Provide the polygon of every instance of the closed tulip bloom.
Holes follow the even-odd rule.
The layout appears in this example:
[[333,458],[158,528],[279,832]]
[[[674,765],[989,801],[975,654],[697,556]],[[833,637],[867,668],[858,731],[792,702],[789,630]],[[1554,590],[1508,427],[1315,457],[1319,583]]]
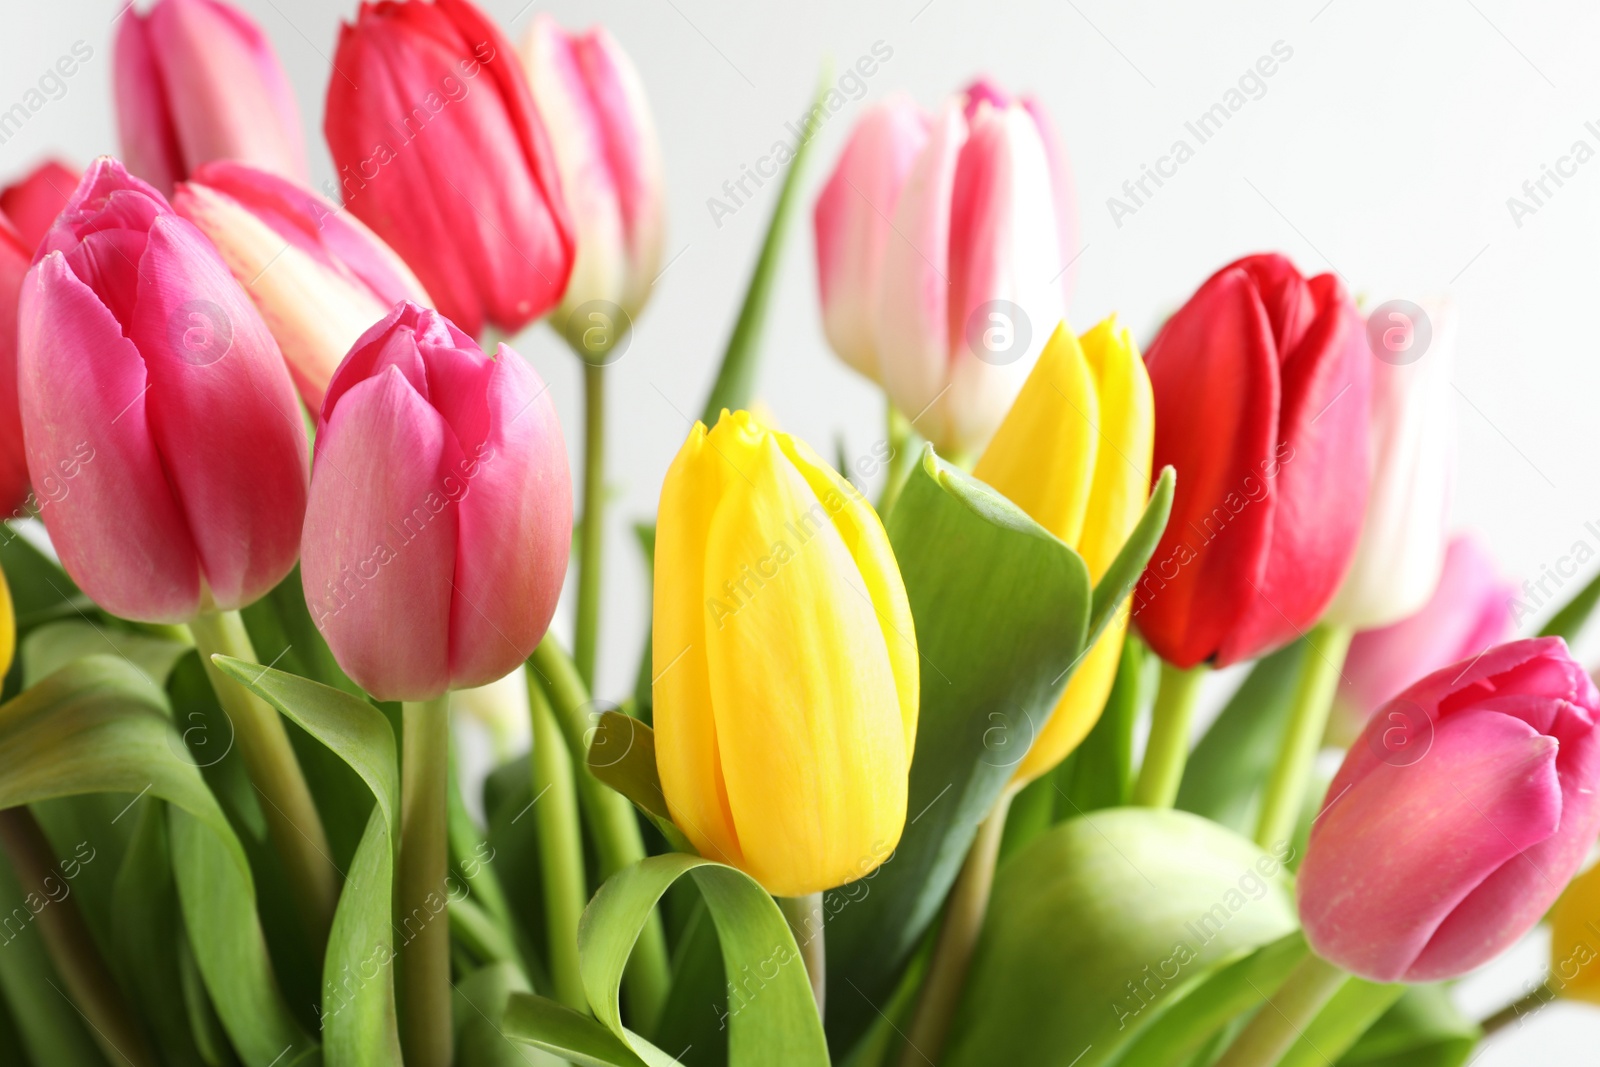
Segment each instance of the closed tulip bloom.
[[[1041,354],[1017,398],[974,469],[975,476],[992,486],[1085,558],[1092,581],[1099,582],[1142,515],[1151,482],[1153,399],[1143,361],[1128,331],[1118,326],[1113,316],[1078,338],[1062,323]],[[1052,713],[1013,775],[1018,782],[1030,781],[1054,767],[1083,740],[1101,713],[1114,680],[1127,627],[1127,613],[1119,612],[1079,663]]]
[[217,162],[203,165],[174,192],[173,207],[209,237],[254,302],[280,346],[300,395],[311,412],[319,411],[329,380],[354,341],[402,300],[428,305],[427,292],[402,260],[363,224],[319,195],[288,180],[239,163]]
[[42,511],[60,560],[84,592],[113,614],[150,622],[183,622],[204,610],[231,610],[249,604],[276,585],[295,564],[307,487],[307,437],[281,353],[253,306],[205,236],[172,210],[160,193],[105,156],[94,163],[43,242],[23,286],[19,314],[19,386],[28,468],[35,487],[66,486]]
[[919,679],[915,635],[905,590],[882,523],[860,494],[798,439],[767,429],[746,412],[724,413],[713,431],[697,423],[666,475],[660,503],[655,556],[653,658],[661,666],[653,687],[657,756],[663,790],[673,819],[703,855],[741,868],[777,896],[798,897],[859,879],[882,863],[898,843],[906,815],[908,773],[915,742]]
[[980,86],[945,106],[930,124],[927,140],[906,176],[892,214],[895,239],[885,241],[875,340],[882,383],[894,405],[914,421],[915,428],[946,454],[959,457],[979,451],[1000,422],[1064,309],[1065,264],[1061,217],[1068,207],[1057,202],[1058,180],[1034,111]]
[[[1381,351],[1370,358],[1371,384],[1370,431],[1371,480],[1363,525],[1353,560],[1338,593],[1326,611],[1327,620],[1361,630],[1388,624],[1421,610],[1436,586],[1444,558],[1454,459],[1454,406],[1450,383],[1454,352],[1455,315],[1449,305],[1435,304],[1430,309],[1431,340],[1421,353]],[[1415,328],[1409,324],[1385,327],[1392,330]]]
[[1451,665],[1417,682],[1380,710],[1351,749],[1329,789],[1297,879],[1300,917],[1307,940],[1320,956],[1372,982],[1432,982],[1457,977],[1488,961],[1523,936],[1540,919],[1584,860],[1600,826],[1600,739],[1594,735],[1600,694],[1558,637],[1504,643],[1473,661]]
[[16,182],[0,190],[0,211],[12,225],[28,249],[36,248],[79,184],[82,175],[70,166],[54,160],[47,160]]
[[304,590],[314,620],[344,671],[377,699],[418,701],[497,680],[525,660],[544,635],[555,608],[568,558],[572,515],[570,474],[553,402],[535,370],[504,344],[492,358],[439,313],[403,302],[359,339],[331,381],[319,418],[302,550]]
[[216,0],[159,0],[143,16],[130,8],[121,16],[113,62],[117,120],[123,156],[129,169],[165,193],[202,163],[218,159],[234,159],[304,182],[308,178],[298,111],[290,84],[266,36],[242,11]]
[[1317,622],[1345,576],[1360,534],[1368,493],[1369,354],[1357,312],[1339,280],[1329,273],[1306,280],[1282,255],[1252,255],[1214,274],[1164,325],[1146,355],[1157,409],[1153,464],[1178,472],[1172,516],[1134,596],[1139,629],[1161,658],[1185,670],[1208,660],[1220,667],[1263,654],[1293,639]]
[[1470,535],[1458,535],[1450,541],[1436,588],[1422,610],[1386,627],[1361,632],[1353,638],[1343,670],[1335,706],[1360,728],[1373,711],[1418,679],[1453,662],[1469,659],[1510,638],[1516,625],[1512,607],[1517,588],[1501,576],[1489,552]]
[[516,55],[495,24],[467,0],[362,3],[355,22],[342,25],[327,97],[325,130],[346,205],[410,264],[445,317],[476,338],[487,323],[512,334],[556,305],[564,292],[573,263],[575,240],[553,153]]
[[0,508],[4,508],[4,517],[20,517],[28,494],[29,479],[18,397],[17,369],[18,363],[18,306],[23,284],[30,267],[33,245],[24,240],[4,219],[0,219]]
[[581,33],[565,31],[546,13],[535,14],[520,53],[538,114],[546,125],[576,237],[576,254],[571,275],[555,319],[572,338],[581,337],[590,320],[569,321],[577,307],[595,300],[615,305],[631,320],[643,309],[660,266],[665,220],[664,192],[659,143],[644,89],[629,57],[602,26]]

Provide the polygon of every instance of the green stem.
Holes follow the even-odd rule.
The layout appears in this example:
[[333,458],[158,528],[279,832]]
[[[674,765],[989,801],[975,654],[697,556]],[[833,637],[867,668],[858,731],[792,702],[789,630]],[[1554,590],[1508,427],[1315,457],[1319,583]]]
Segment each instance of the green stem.
[[578,1011],[587,1012],[588,1003],[581,978],[577,940],[579,921],[587,901],[585,868],[572,761],[549,703],[539,685],[528,685],[533,732],[531,759],[533,799],[532,807],[537,833],[545,911],[547,954],[556,1000]]
[[1283,740],[1265,790],[1255,835],[1256,843],[1268,848],[1289,839],[1295,830],[1319,746],[1325,734],[1331,704],[1352,635],[1349,627],[1321,624],[1307,636],[1308,647],[1302,659],[1301,672]]
[[918,1067],[929,1062],[938,1063],[960,998],[988,906],[1006,820],[1014,790],[1006,788],[979,828],[948,900],[927,973],[907,1035],[901,1067]]
[[261,796],[263,813],[273,845],[284,865],[291,893],[317,959],[322,958],[339,893],[339,874],[333,863],[324,826],[278,711],[214,665],[212,655],[221,654],[252,663],[259,662],[239,611],[202,613],[188,625],[217,698],[232,727],[247,773]]
[[817,892],[805,896],[792,898],[780,897],[777,901],[794,938],[810,982],[819,1018],[823,1016],[825,1004],[826,971],[823,893]]
[[883,516],[887,515],[900,494],[909,475],[916,458],[916,435],[910,423],[889,400],[886,415],[887,440],[890,450],[885,480],[876,510]]
[[452,1033],[447,871],[448,855],[447,805],[449,734],[448,693],[430,700],[402,704],[401,824],[396,889],[396,910],[401,934],[399,1008],[403,1051],[407,1067],[448,1067],[452,1058]]
[[585,362],[584,367],[585,404],[584,468],[574,649],[574,660],[585,686],[592,688],[594,681],[598,639],[604,530],[605,452],[605,366]]
[[76,1008],[82,1013],[109,1062],[137,1067],[154,1067],[158,1063],[93,939],[71,891],[70,879],[62,875],[55,852],[27,806],[0,811],[0,844],[26,896],[46,903],[35,915],[39,935]]
[[1191,723],[1203,682],[1210,669],[1204,663],[1190,669],[1182,669],[1162,661],[1159,686],[1153,710],[1151,732],[1132,798],[1133,805],[1164,808],[1171,808],[1178,794],[1190,748]]
[[[547,635],[529,659],[530,676],[543,688],[577,770],[575,780],[579,802],[596,849],[601,881],[646,857],[646,851],[633,803],[595,778],[586,765],[589,732],[597,721],[588,692],[574,665],[554,637]],[[669,957],[659,911],[655,911],[642,929],[623,976],[634,1029],[649,1035],[659,1017],[670,981]]]
[[1343,970],[1313,954],[1309,954],[1301,962],[1237,1037],[1214,1067],[1274,1067],[1350,976]]
[[1486,1037],[1512,1024],[1520,1024],[1556,999],[1558,995],[1547,981],[1512,1003],[1482,1020],[1480,1025]]

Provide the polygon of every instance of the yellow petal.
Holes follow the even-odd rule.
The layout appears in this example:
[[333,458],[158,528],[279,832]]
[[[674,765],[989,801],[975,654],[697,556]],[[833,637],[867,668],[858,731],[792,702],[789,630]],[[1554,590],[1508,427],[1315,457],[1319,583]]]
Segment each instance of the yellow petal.
[[1114,683],[1127,628],[1127,612],[1119,612],[1078,665],[1049,718],[1013,775],[1013,783],[1026,784],[1054,768],[1083,741],[1100,717]]
[[1600,866],[1595,866],[1580,875],[1569,884],[1551,913],[1550,984],[1561,997],[1600,1004],[1600,936],[1594,932],[1600,924]]
[[1154,424],[1153,394],[1145,365],[1128,331],[1118,327],[1113,314],[1081,337],[1082,352],[1092,373],[1099,400],[1099,449],[1094,465],[1093,488],[1081,535],[1075,545],[1087,564],[1093,581],[1099,581],[1140,519],[1148,499],[1151,476]]
[[4,675],[9,669],[15,653],[16,637],[16,623],[12,599],[4,574],[0,571],[0,676]]

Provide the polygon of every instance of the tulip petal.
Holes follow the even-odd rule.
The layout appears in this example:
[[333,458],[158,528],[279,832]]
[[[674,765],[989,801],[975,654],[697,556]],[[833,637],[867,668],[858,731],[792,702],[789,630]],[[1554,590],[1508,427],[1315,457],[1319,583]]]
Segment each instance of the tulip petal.
[[40,511],[62,563],[88,595],[113,614],[145,621],[176,623],[192,619],[200,605],[200,571],[195,549],[181,511],[171,491],[149,427],[149,383],[144,362],[107,309],[68,268],[61,253],[51,253],[40,262],[23,287],[20,310],[20,404],[28,428],[27,457],[32,481],[47,502]]
[[0,191],[0,211],[10,220],[23,244],[30,252],[40,244],[56,218],[65,207],[79,183],[82,174],[57,161],[47,160],[32,171],[22,180]]
[[1094,482],[1081,534],[1075,545],[1088,567],[1092,582],[1099,582],[1143,516],[1151,484],[1154,425],[1154,398],[1147,370],[1129,331],[1118,326],[1113,314],[1080,337],[1082,352],[1093,375],[1100,413],[1096,428],[1100,444],[1095,453]]
[[153,49],[146,18],[130,7],[123,10],[114,47],[113,74],[115,85],[115,103],[121,152],[128,169],[164,191],[170,191],[184,172],[184,163],[165,88]]
[[352,387],[330,414],[322,435],[305,518],[303,584],[314,622],[338,651],[340,664],[353,679],[376,698],[418,700],[438,696],[449,688],[449,633],[457,527],[456,513],[440,492],[440,473],[451,445],[447,426],[393,365]]
[[27,496],[29,481],[18,394],[18,327],[19,301],[29,267],[31,252],[8,228],[0,223],[0,515],[20,519]]

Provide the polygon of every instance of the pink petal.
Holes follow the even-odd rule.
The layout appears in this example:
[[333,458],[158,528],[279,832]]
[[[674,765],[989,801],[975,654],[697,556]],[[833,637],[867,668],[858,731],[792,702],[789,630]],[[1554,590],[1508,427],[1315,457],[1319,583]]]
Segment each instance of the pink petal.
[[145,178],[163,191],[170,191],[184,172],[183,158],[168,104],[166,90],[153,52],[146,18],[130,8],[123,14],[114,47],[113,69],[117,123],[122,155],[129,169]]
[[0,507],[8,517],[20,517],[27,496],[29,482],[18,396],[17,360],[19,299],[29,267],[31,250],[7,227],[0,223]]
[[47,160],[18,182],[0,191],[0,209],[10,221],[30,254],[41,242],[56,218],[71,198],[82,176],[77,171],[55,160]]

